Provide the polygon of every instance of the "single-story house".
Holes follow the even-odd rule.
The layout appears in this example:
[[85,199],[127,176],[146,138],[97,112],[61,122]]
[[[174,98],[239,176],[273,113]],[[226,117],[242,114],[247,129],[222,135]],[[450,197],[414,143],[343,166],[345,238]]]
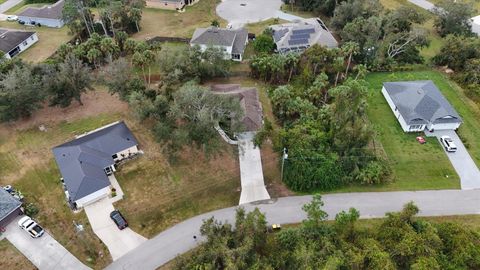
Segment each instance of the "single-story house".
[[21,207],[22,203],[1,187],[0,188],[0,227],[3,228],[7,225],[14,219],[18,216],[22,214]]
[[31,46],[38,41],[38,37],[36,32],[16,30],[10,29],[0,29],[0,51],[4,53],[4,58],[10,59],[29,48]]
[[476,33],[479,37],[480,35],[480,15],[479,15],[475,17],[474,17],[470,20],[472,20],[472,32]]
[[242,108],[244,112],[244,116],[242,120],[241,120],[246,131],[257,131],[262,128],[263,124],[263,113],[262,106],[259,99],[258,92],[256,88],[246,88],[242,87],[238,84],[223,84],[219,85],[213,85],[211,88],[212,91],[217,94],[223,94],[230,95],[236,97],[239,101]]
[[435,84],[430,80],[424,81],[413,81],[387,82],[383,84],[382,92],[395,116],[398,120],[402,128],[406,132],[420,132],[426,130],[457,130],[462,123],[462,119],[442,94]]
[[289,23],[275,25],[269,26],[273,34],[273,38],[277,48],[277,52],[281,53],[298,52],[302,52],[308,48],[316,44],[329,48],[334,48],[338,47],[338,42],[320,18],[310,18],[308,19],[299,20]]
[[230,59],[234,61],[242,61],[245,48],[248,43],[248,32],[245,28],[235,29],[224,29],[216,27],[211,27],[207,28],[200,28],[196,29],[190,42],[190,46],[200,46],[201,50],[204,51],[210,46],[220,48],[224,50],[226,59]]
[[18,14],[18,20],[23,21],[27,24],[33,24],[50,27],[59,28],[63,27],[64,23],[62,19],[62,15],[64,4],[65,4],[64,0],[60,0],[54,4],[50,5],[46,5],[40,8],[32,7],[27,8]]
[[123,121],[119,121],[82,135],[71,141],[53,148],[55,159],[61,173],[67,199],[72,208],[80,208],[110,195],[111,191],[111,183],[109,178],[116,170],[115,164],[125,159],[131,158],[139,152],[137,140]]
[[165,9],[174,10],[180,10],[184,8],[185,6],[192,5],[200,0],[147,0],[146,2],[146,6],[148,7]]

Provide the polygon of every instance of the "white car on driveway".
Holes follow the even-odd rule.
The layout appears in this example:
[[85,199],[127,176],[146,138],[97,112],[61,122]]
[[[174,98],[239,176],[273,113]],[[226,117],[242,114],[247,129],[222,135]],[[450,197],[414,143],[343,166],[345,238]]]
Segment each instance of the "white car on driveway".
[[442,136],[440,139],[441,142],[447,152],[455,152],[457,151],[457,147],[451,138],[452,137],[446,136]]
[[14,15],[8,15],[6,19],[8,21],[17,21],[18,20],[18,16]]
[[44,233],[44,232],[43,228],[39,226],[36,222],[29,217],[27,216],[25,216],[18,221],[18,225],[29,234],[32,238],[36,238],[41,237]]

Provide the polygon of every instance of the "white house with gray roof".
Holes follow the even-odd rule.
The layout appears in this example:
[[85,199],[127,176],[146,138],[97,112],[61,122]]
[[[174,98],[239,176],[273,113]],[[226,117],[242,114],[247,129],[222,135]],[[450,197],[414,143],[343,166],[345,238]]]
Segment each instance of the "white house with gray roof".
[[65,2],[64,0],[60,0],[53,4],[44,6],[39,8],[35,7],[31,7],[27,8],[18,14],[18,20],[23,21],[27,24],[33,24],[50,27],[59,28],[63,27],[64,23],[62,19],[62,15]]
[[479,37],[480,35],[480,15],[477,16],[472,18],[471,17],[472,28],[472,32],[476,33]]
[[200,28],[196,29],[190,42],[190,46],[200,46],[201,50],[204,51],[209,47],[213,47],[220,48],[225,52],[225,59],[230,59],[234,61],[242,61],[245,48],[248,43],[248,32],[245,28],[235,29],[224,29],[216,27],[210,27],[208,28]]
[[116,170],[115,165],[122,160],[130,158],[139,153],[138,142],[134,136],[123,121],[114,123],[80,136],[71,141],[56,147],[53,150],[56,162],[60,170],[63,180],[64,187],[67,199],[72,208],[80,208],[110,195],[111,191],[111,183],[109,178]]
[[10,59],[14,57],[27,49],[38,41],[38,37],[36,33],[37,32],[9,29],[0,29],[0,51],[3,52],[3,58]]
[[383,84],[382,92],[386,100],[400,124],[402,128],[405,132],[420,132],[426,130],[457,130],[462,123],[462,119],[430,79],[425,81],[415,81],[387,82]]
[[279,24],[270,26],[270,28],[273,32],[273,38],[279,53],[302,52],[308,48],[316,44],[329,48],[334,48],[338,47],[338,42],[320,18],[310,18],[308,19],[298,20],[291,23]]

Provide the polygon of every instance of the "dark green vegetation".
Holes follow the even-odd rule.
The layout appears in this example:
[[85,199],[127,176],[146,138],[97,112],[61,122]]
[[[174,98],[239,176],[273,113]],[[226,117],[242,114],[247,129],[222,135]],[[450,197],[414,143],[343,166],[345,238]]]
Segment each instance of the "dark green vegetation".
[[409,269],[476,269],[480,267],[480,231],[459,224],[448,222],[430,222],[425,219],[415,217],[419,210],[413,203],[406,204],[401,212],[387,214],[385,219],[374,225],[367,227],[361,227],[358,221],[360,213],[352,208],[347,212],[343,211],[336,215],[334,223],[326,222],[327,215],[322,209],[323,203],[320,196],[314,196],[313,201],[303,207],[308,217],[300,226],[287,228],[277,233],[269,234],[265,217],[258,209],[248,214],[242,208],[237,211],[235,227],[230,224],[217,221],[212,218],[205,221],[200,230],[208,241],[186,257],[176,259],[173,269],[229,269],[232,265],[237,269]]
[[437,16],[434,24],[439,34],[443,37],[449,34],[471,36],[476,35],[472,32],[471,25],[471,18],[477,15],[474,8],[473,4],[459,1],[454,1],[444,0],[436,4],[435,12]]

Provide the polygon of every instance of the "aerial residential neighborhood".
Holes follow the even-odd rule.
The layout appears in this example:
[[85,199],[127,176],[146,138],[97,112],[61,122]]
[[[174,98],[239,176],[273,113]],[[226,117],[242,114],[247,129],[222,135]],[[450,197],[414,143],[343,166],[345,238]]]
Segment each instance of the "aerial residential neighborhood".
[[0,0],[0,269],[10,269],[324,269],[480,269],[480,2],[475,0],[113,0]]

